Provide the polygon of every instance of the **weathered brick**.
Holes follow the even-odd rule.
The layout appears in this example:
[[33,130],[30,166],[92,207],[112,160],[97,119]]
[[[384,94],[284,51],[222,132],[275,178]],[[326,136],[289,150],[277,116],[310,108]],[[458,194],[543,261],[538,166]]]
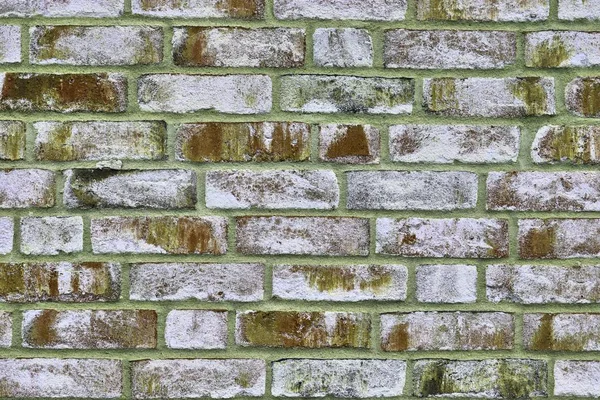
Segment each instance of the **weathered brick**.
[[158,217],[115,217],[93,218],[91,222],[91,239],[93,252],[97,254],[110,253],[182,254],[207,254],[220,255],[225,253],[227,248],[226,236],[227,232],[227,220],[221,217],[156,216]]
[[377,232],[376,253],[381,254],[400,255],[410,257],[442,257],[465,258],[499,258],[508,256],[508,221],[501,219],[479,219],[465,218],[443,219],[409,218],[405,219],[377,218]]
[[414,80],[405,78],[378,78],[346,76],[310,75],[281,76],[281,89],[280,93],[281,109],[287,111],[310,113],[336,113],[340,112],[349,113],[387,114],[407,114],[412,112],[414,96]]
[[558,351],[596,351],[600,350],[600,333],[597,328],[600,326],[600,314],[525,314],[523,317],[523,335],[524,347],[529,350]]
[[503,117],[515,117],[553,115],[556,113],[555,98],[554,78],[526,77],[528,78],[425,78],[423,85],[425,110],[429,113],[452,116]]
[[600,303],[600,266],[578,266],[513,265],[491,265],[487,267],[486,274],[487,300],[494,302],[511,302],[527,304],[566,303]]
[[161,264],[132,264],[130,275],[130,299],[145,301],[179,301],[188,300],[211,301],[229,301],[244,302],[259,301],[263,299],[264,269],[263,264],[208,264],[186,263],[165,263]]
[[357,164],[377,164],[380,160],[380,132],[376,127],[369,125],[355,125],[327,124],[319,126],[319,156],[321,160],[331,162]]
[[370,342],[371,320],[369,314],[359,313],[331,312],[264,311],[263,311],[248,311],[244,312],[237,312],[236,323],[236,344],[244,346],[249,346],[318,348],[370,348]]
[[446,164],[455,162],[470,163],[501,163],[516,162],[519,152],[520,128],[516,126],[433,125],[396,125],[390,127],[389,151],[391,160],[396,162],[413,163],[417,162]]
[[600,142],[600,126],[550,126],[545,126],[539,129],[532,144],[531,156],[534,163],[554,163],[577,164],[595,164],[600,163],[600,148],[596,146],[596,142]]
[[364,29],[346,28],[317,28],[313,35],[313,42],[314,48],[313,55],[314,65],[322,67],[371,67],[373,64],[373,46],[371,37],[368,31]]
[[293,28],[238,28],[220,27],[216,28],[206,27],[186,27],[174,29],[173,50],[174,63],[179,66],[226,67],[256,67],[287,68],[304,66],[305,48],[305,30]]
[[189,113],[207,110],[233,114],[260,114],[270,112],[272,105],[272,83],[270,77],[265,75],[194,75],[172,74],[143,75],[138,81],[138,100],[141,111],[153,112]]
[[170,18],[230,18],[253,19],[264,19],[264,0],[226,0],[222,1],[204,0],[187,1],[185,2],[170,0],[132,0],[132,10],[133,14],[157,17]]
[[497,312],[493,313],[453,312],[415,312],[411,313],[389,314],[381,314],[381,346],[384,351],[421,351],[444,350],[509,350],[513,348],[514,319],[512,314]]
[[83,220],[81,216],[73,216],[71,217],[29,217],[21,218],[20,226],[21,230],[21,243],[20,250],[23,254],[32,255],[50,255],[67,254],[79,252],[83,251]]
[[354,302],[368,300],[393,301],[402,301],[406,299],[407,291],[407,268],[402,265],[350,265],[346,266],[330,265],[276,265],[273,269],[273,298],[289,300],[325,301],[345,301]]
[[10,169],[8,170],[0,170],[0,209],[13,208],[21,208],[40,207],[45,208],[54,206],[55,202],[55,176],[53,172],[47,170],[37,169]]
[[339,202],[339,190],[337,178],[334,172],[330,170],[277,170],[265,171],[234,170],[230,171],[207,171],[206,176],[206,204],[207,208],[236,209],[263,208],[268,209],[335,209]]
[[0,79],[2,86],[0,97],[0,111],[22,111],[39,112],[43,111],[68,112],[76,112],[80,111],[113,113],[125,111],[127,103],[127,81],[124,75],[113,73],[75,74],[54,74],[0,73]]
[[123,393],[123,372],[121,360],[75,358],[73,359],[43,358],[30,358],[8,359],[0,359],[0,380],[2,384],[2,396],[10,398],[120,398]]
[[452,0],[417,0],[417,20],[450,20],[455,21],[459,20],[482,21],[507,21],[516,22],[537,21],[546,20],[549,15],[549,0],[504,0],[500,2],[481,0],[466,0],[462,1]]
[[168,347],[176,349],[226,349],[228,335],[227,326],[227,311],[193,310],[174,310],[169,312],[166,319],[165,334],[165,340]]
[[255,161],[260,162],[307,161],[310,156],[310,126],[304,123],[290,122],[227,123],[226,123],[216,123],[190,124],[182,124],[177,128],[175,148],[176,159],[182,161],[207,162],[244,162]]
[[514,359],[460,360],[430,359],[432,360],[416,360],[413,372],[413,386],[414,394],[419,397],[477,397],[501,399],[511,399],[547,396],[547,362],[543,360]]
[[181,208],[194,209],[196,202],[196,173],[188,170],[120,170],[86,169],[65,170],[64,203],[67,208],[138,208],[175,209]]
[[474,303],[477,299],[477,267],[474,265],[419,265],[416,270],[416,297],[419,302],[432,303]]
[[442,69],[482,69],[503,68],[516,62],[516,33],[500,31],[472,31],[440,30],[430,31],[397,29],[385,31],[384,54],[384,63],[386,68]]
[[581,0],[560,0],[558,6],[558,17],[562,20],[570,20],[570,21],[582,19],[595,20],[600,19],[600,4],[593,2],[585,2]]
[[600,257],[600,240],[598,236],[600,229],[600,219],[520,219],[518,225],[519,255],[521,259],[548,259],[555,258],[559,259],[578,258],[591,258]]
[[132,362],[132,390],[134,399],[228,398],[242,396],[255,397],[265,395],[266,367],[265,361],[252,359],[226,359],[222,360],[214,359],[172,359],[170,360],[156,360],[136,361]]
[[22,328],[23,338],[23,346],[31,348],[66,349],[145,349],[156,347],[157,313],[153,310],[70,310],[60,311],[49,309],[45,310],[24,311]]
[[581,361],[557,360],[555,364],[554,371],[555,387],[554,392],[556,396],[600,397],[600,385],[597,384],[600,380],[600,362],[596,361]]
[[10,312],[0,311],[0,348],[10,347],[12,343],[12,315]]
[[46,161],[121,160],[161,160],[165,158],[166,150],[166,124],[162,122],[125,122],[91,121],[80,122],[76,121],[62,122],[54,121],[34,122],[33,127],[36,134],[35,147],[36,159]]
[[36,16],[53,17],[86,17],[91,18],[120,17],[124,10],[124,0],[30,0],[26,1],[0,0],[0,16],[5,17],[32,17]]
[[406,377],[406,362],[398,360],[362,359],[331,359],[327,360],[311,359],[287,359],[273,362],[273,374],[272,395],[279,397],[321,397],[330,396],[336,398],[362,398],[402,396]]
[[526,34],[525,60],[526,66],[542,68],[587,67],[596,66],[600,65],[600,34],[596,32],[554,31],[540,31]]
[[95,302],[116,301],[120,298],[121,283],[120,278],[121,268],[119,264],[94,262],[72,263],[63,261],[50,263],[0,263],[0,302],[35,303],[44,301],[81,303],[86,302]]
[[14,222],[12,218],[8,217],[0,217],[0,255],[8,254],[12,251],[13,247],[14,226]]
[[578,116],[592,118],[600,118],[600,77],[577,77],[567,84],[565,92],[565,101],[567,109],[573,114]]
[[277,19],[301,19],[305,18],[327,20],[358,20],[381,21],[399,21],[404,20],[407,9],[407,0],[364,0],[360,1],[350,0],[275,0],[274,7],[274,12]]
[[[17,63],[21,62],[21,27],[13,25],[4,25],[0,27],[0,36],[3,40],[3,45],[0,51],[0,63]],[[2,13],[1,8],[2,4],[0,4],[0,14]]]
[[280,254],[346,256],[367,256],[369,252],[369,219],[357,218],[327,217],[296,217],[274,216],[272,217],[243,217],[237,218],[237,251],[243,254]]
[[457,171],[446,172],[430,171],[352,171],[346,173],[348,189],[347,209],[420,210],[449,210],[474,208],[477,201],[478,176],[474,173]]
[[20,121],[0,121],[0,160],[6,160],[11,161],[23,159],[25,154],[26,140],[26,128],[24,123]]

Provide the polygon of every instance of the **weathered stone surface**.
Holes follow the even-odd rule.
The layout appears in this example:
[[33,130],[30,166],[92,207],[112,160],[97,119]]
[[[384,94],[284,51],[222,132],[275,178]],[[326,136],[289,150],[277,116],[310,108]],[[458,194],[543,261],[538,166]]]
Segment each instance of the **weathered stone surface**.
[[450,20],[455,21],[459,20],[482,21],[507,21],[516,22],[537,21],[546,20],[549,16],[549,0],[505,0],[498,2],[483,0],[465,0],[461,1],[453,0],[418,0],[417,5],[417,20]]
[[206,27],[186,27],[184,28],[175,28],[173,39],[173,55],[175,64],[180,66],[225,67],[255,67],[288,68],[304,66],[305,48],[305,30],[293,28],[238,28],[220,27],[216,28]]
[[93,18],[120,17],[124,10],[124,4],[123,0],[30,0],[26,1],[0,0],[0,16],[5,17],[32,17],[36,16],[53,17],[84,17]]
[[402,301],[406,299],[408,274],[406,266],[400,265],[350,265],[346,266],[328,265],[276,265],[273,269],[273,297],[288,300],[327,301],[345,301],[354,302],[368,300],[393,301]]
[[523,317],[523,335],[524,347],[529,350],[554,351],[596,351],[600,350],[600,332],[597,330],[600,325],[600,314],[525,314]]
[[380,132],[376,127],[369,125],[355,125],[327,124],[319,126],[319,156],[321,160],[329,162],[356,164],[377,164],[380,160]]
[[554,163],[577,164],[595,164],[600,163],[600,146],[596,145],[597,141],[600,145],[600,127],[596,126],[557,126],[551,125],[540,128],[537,132],[532,145],[531,156],[534,163]]
[[7,254],[11,252],[13,248],[14,226],[14,220],[10,217],[0,217],[0,255]]
[[10,347],[12,343],[12,315],[10,312],[0,311],[0,348]]
[[600,266],[557,266],[535,265],[491,265],[487,267],[486,274],[487,300],[494,302],[511,302],[527,304],[566,303],[600,303]]
[[120,298],[121,280],[121,265],[113,263],[86,262],[78,263],[73,263],[64,262],[38,263],[0,263],[0,302],[23,303],[35,303],[44,301],[81,303],[86,302],[95,302],[116,301]]
[[0,121],[0,160],[14,161],[23,159],[25,154],[26,140],[26,127],[24,123],[20,121]]
[[275,397],[323,397],[328,396],[340,398],[361,398],[402,396],[405,383],[406,361],[396,360],[362,359],[332,359],[328,360],[308,359],[287,359],[273,362],[273,379],[272,392]]
[[600,33],[594,32],[558,31],[540,31],[526,34],[525,60],[526,66],[542,68],[588,67],[600,65]]
[[425,110],[429,113],[450,116],[500,117],[516,117],[552,115],[556,114],[554,78],[548,77],[529,77],[525,78],[425,78],[423,85]]
[[414,92],[414,80],[405,78],[372,78],[352,76],[303,75],[281,76],[280,102],[282,110],[307,113],[336,113],[340,112],[349,113],[387,114],[407,114],[412,112]]
[[477,312],[413,312],[415,313],[381,314],[381,346],[384,351],[416,351],[449,350],[508,350],[513,348],[514,319],[512,314],[499,312],[491,313]]
[[397,21],[404,20],[407,8],[407,0],[275,0],[274,7],[274,12],[277,19],[301,19],[305,18],[327,20],[359,20],[382,21]]
[[165,263],[159,264],[154,263],[150,264],[132,264],[130,275],[130,299],[144,301],[182,301],[186,300],[213,301],[231,301],[242,302],[259,301],[263,299],[264,269],[263,264],[208,264],[186,263]]
[[264,395],[266,379],[266,364],[264,360],[246,359],[226,359],[222,360],[214,359],[172,359],[170,360],[156,360],[136,361],[132,362],[132,390],[134,399],[228,398],[248,396],[255,397]]
[[593,2],[585,2],[581,0],[560,0],[558,7],[558,17],[562,20],[572,20],[570,21],[581,19],[595,20],[600,19],[600,4]]
[[578,258],[591,258],[600,257],[600,219],[520,219],[518,223],[519,229],[518,237],[519,243],[519,256],[523,259],[550,259],[555,258],[559,259]]
[[248,346],[320,348],[370,348],[370,341],[371,319],[369,314],[361,313],[329,312],[261,311],[248,311],[244,312],[237,312],[236,323],[236,344],[244,346]]
[[272,86],[271,77],[264,75],[194,75],[172,74],[142,75],[138,81],[138,99],[140,110],[148,112],[190,113],[207,110],[233,114],[260,114],[270,112],[272,105]]
[[386,68],[442,69],[482,69],[503,68],[514,63],[516,59],[516,33],[500,31],[473,31],[439,30],[431,31],[398,29],[385,31],[384,54],[384,63]]
[[[2,25],[0,28],[0,36],[3,40],[3,44],[0,48],[0,63],[17,63],[21,62],[21,27],[13,25]],[[2,12],[0,8],[0,16]],[[0,7],[3,5],[0,2]]]
[[29,217],[21,218],[20,226],[21,230],[21,242],[20,251],[25,254],[30,255],[53,255],[75,253],[83,250],[83,220],[81,216],[75,216],[71,217]]
[[132,0],[132,13],[141,15],[168,18],[229,18],[252,19],[264,19],[264,0],[227,0],[223,1],[207,0],[196,0],[183,2],[170,0]]
[[196,187],[197,177],[195,172],[187,170],[126,170],[76,169],[64,171],[65,184],[63,201],[67,208],[140,208],[173,209],[183,208],[192,209],[196,207]]
[[368,31],[364,29],[346,28],[317,28],[313,35],[313,61],[316,66],[325,67],[371,67],[373,64],[373,46],[371,37]]
[[555,387],[554,391],[555,395],[560,396],[600,397],[600,385],[597,384],[600,380],[600,362],[594,361],[579,361],[557,360],[555,364],[554,371]]
[[157,313],[153,310],[73,310],[59,311],[50,309],[25,311],[23,315],[22,333],[23,337],[23,346],[31,348],[62,349],[146,349],[156,347]]
[[97,254],[108,253],[136,253],[159,254],[207,254],[220,255],[225,253],[227,248],[227,220],[223,217],[190,217],[158,216],[156,217],[114,217],[92,218],[91,225],[91,239],[93,252]]
[[410,257],[436,257],[473,258],[499,258],[508,256],[508,221],[501,219],[479,219],[465,218],[443,219],[409,218],[405,219],[377,218],[377,237],[376,250],[377,254],[385,254],[400,255]]
[[274,216],[272,217],[243,217],[237,218],[237,251],[243,254],[281,254],[345,256],[365,256],[369,254],[369,219],[359,218],[325,217],[294,217]]
[[227,347],[227,340],[228,336],[227,325],[227,311],[187,310],[174,310],[169,312],[166,319],[165,334],[165,340],[168,347],[178,349],[223,349]]
[[456,171],[447,172],[429,171],[352,171],[346,173],[348,188],[347,209],[420,210],[449,210],[474,208],[477,201],[477,192],[478,178],[476,173]]
[[46,208],[54,206],[55,202],[55,176],[52,171],[39,169],[10,169],[6,170],[0,170],[0,209],[15,208],[26,208],[37,207]]
[[244,162],[255,161],[260,162],[307,161],[310,156],[310,126],[304,123],[290,122],[259,122],[255,123],[220,123],[182,124],[177,128],[175,148],[176,159],[182,161],[207,162]]
[[432,303],[474,303],[477,299],[477,267],[474,265],[419,265],[416,270],[416,297],[419,302]]
[[567,84],[565,92],[565,101],[567,109],[573,114],[581,117],[596,118],[600,118],[600,77],[584,77],[586,78],[577,77]]

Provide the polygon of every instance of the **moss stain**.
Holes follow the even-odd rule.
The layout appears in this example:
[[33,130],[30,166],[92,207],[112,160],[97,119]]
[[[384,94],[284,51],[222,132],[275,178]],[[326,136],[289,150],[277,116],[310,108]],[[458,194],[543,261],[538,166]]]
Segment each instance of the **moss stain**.
[[548,97],[546,92],[542,84],[541,78],[535,77],[528,77],[524,78],[517,78],[516,82],[511,84],[510,89],[512,94],[523,102],[526,110],[526,115],[540,116],[546,114]]
[[253,382],[252,376],[249,372],[243,371],[236,376],[235,381],[236,384],[243,388],[249,388],[252,386]]
[[542,226],[544,227],[530,229],[523,237],[520,242],[520,256],[527,259],[538,258],[551,258],[555,256],[556,230],[554,226]]
[[61,38],[71,36],[83,32],[83,27],[61,26],[51,26],[43,28],[41,34],[37,40],[38,50],[37,57],[41,60],[57,59],[62,60],[69,58],[70,56],[68,49],[63,47],[57,47],[58,43],[61,39]]
[[500,360],[498,368],[498,387],[501,397],[505,399],[526,399],[530,398],[531,392],[536,389],[537,383],[535,380],[529,380],[529,373],[520,373],[519,368],[511,368],[506,360]]
[[233,18],[254,18],[259,17],[262,12],[260,5],[259,7],[260,2],[255,0],[217,0],[216,8],[224,12],[229,16]]
[[567,48],[558,35],[554,35],[552,39],[544,41],[535,46],[531,54],[531,65],[529,66],[544,68],[559,67],[572,56],[572,52]]
[[456,390],[451,379],[446,372],[446,361],[436,361],[426,365],[420,376],[419,387],[419,394],[421,397],[425,397],[434,395],[454,393]]
[[26,333],[28,342],[35,347],[48,347],[54,345],[59,340],[59,336],[55,328],[59,312],[60,311],[48,309],[43,311],[35,317],[29,329]]
[[352,270],[348,268],[330,266],[326,267],[314,266],[296,266],[292,268],[292,272],[299,272],[303,274],[311,287],[323,292],[331,292],[340,290],[348,292],[360,288],[360,290],[378,291],[385,287],[389,287],[392,280],[391,274],[380,267],[369,267],[369,278],[363,278],[359,276]]
[[409,343],[408,323],[397,323],[393,328],[382,344],[382,348],[386,351],[404,351],[408,349]]
[[213,55],[209,55],[208,52],[207,28],[201,27],[187,27],[184,42],[174,50],[174,64],[182,66],[215,66],[215,59]]
[[4,134],[0,134],[0,159],[13,160],[18,160],[23,158],[24,154],[26,138],[22,124],[10,124]]
[[14,293],[23,293],[25,290],[25,280],[23,268],[22,264],[0,264],[0,296],[7,296]]
[[178,9],[182,8],[182,6],[190,0],[141,0],[141,9],[145,11],[159,10],[164,9],[170,9],[168,8]]
[[430,92],[430,104],[428,104],[429,111],[440,112],[457,109],[459,105],[457,98],[456,85],[456,80],[453,78],[436,78],[431,81]]
[[114,312],[110,314],[105,314],[102,312],[92,311],[90,322],[90,327],[91,337],[86,346],[92,348],[98,347],[98,343],[107,342],[120,348],[155,348],[157,343],[156,333],[157,319],[157,313],[153,310],[138,310],[132,311]]
[[582,114],[586,117],[596,117],[600,116],[600,79],[588,78],[584,78],[582,81],[582,86],[580,92],[581,110]]
[[370,156],[371,154],[367,136],[363,126],[357,125],[353,126],[348,126],[346,132],[340,136],[335,138],[335,139],[329,146],[326,153],[326,157],[329,159],[333,159],[352,156]]
[[58,125],[49,132],[47,142],[41,142],[39,145],[37,155],[38,159],[52,161],[73,161],[79,159],[79,153],[75,148],[71,141],[73,134],[73,124],[66,122]]

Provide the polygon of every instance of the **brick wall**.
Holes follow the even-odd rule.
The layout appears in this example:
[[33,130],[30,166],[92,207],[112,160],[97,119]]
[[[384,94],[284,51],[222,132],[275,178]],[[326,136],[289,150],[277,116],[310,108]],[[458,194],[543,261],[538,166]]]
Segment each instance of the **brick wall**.
[[508,399],[535,397],[600,397],[600,171],[600,0],[0,0],[0,398],[130,398],[331,397],[360,398],[470,397]]

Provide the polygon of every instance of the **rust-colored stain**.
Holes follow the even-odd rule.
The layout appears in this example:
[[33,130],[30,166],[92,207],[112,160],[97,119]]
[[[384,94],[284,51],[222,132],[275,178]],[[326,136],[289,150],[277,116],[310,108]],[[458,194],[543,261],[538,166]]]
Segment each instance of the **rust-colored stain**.
[[408,330],[409,324],[405,322],[395,324],[392,330],[383,340],[381,346],[383,350],[388,351],[404,351],[408,349],[409,341],[409,335]]
[[326,153],[326,157],[329,159],[333,159],[352,156],[370,156],[371,152],[369,146],[369,141],[363,125],[356,125],[354,126],[348,126],[346,132],[334,140],[329,146]]
[[551,258],[555,256],[556,230],[553,226],[547,225],[539,228],[532,228],[521,238],[519,251],[520,257],[528,259],[537,258]]

